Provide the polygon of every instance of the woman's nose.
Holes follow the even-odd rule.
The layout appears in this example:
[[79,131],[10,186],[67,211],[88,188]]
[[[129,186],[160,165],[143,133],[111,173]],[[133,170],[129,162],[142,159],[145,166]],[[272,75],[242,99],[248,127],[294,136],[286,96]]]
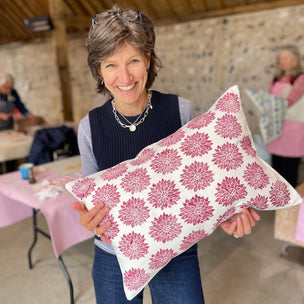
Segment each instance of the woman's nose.
[[127,69],[129,68],[122,68],[121,71],[121,76],[120,74],[121,80],[121,81],[125,83],[129,83],[130,80],[132,76],[129,70]]

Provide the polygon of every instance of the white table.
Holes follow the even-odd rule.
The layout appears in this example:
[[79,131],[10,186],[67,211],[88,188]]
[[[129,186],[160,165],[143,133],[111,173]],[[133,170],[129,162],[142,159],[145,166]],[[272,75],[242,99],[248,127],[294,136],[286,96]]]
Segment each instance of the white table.
[[6,173],[6,168],[5,163],[6,161],[24,158],[28,156],[32,145],[33,137],[26,135],[22,133],[11,130],[4,131],[0,131],[0,162],[2,166],[2,172]]
[[8,130],[4,131],[0,131],[0,162],[17,159],[23,158],[28,156],[32,144],[33,138],[32,136],[29,136],[22,133],[11,130]]

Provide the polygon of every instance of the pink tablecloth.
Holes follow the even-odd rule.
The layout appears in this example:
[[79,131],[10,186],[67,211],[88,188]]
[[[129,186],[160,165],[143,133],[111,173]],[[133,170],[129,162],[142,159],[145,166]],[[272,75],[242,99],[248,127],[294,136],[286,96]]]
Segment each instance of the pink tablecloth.
[[[35,175],[37,182],[34,184],[29,184],[27,180],[22,180],[19,172],[13,172],[0,176],[0,227],[12,224],[31,215],[32,213],[32,208],[40,209],[46,218],[48,224],[54,251],[57,258],[66,249],[78,243],[93,237],[93,233],[89,232],[79,224],[79,216],[77,212],[72,209],[72,204],[76,199],[66,191],[61,192],[57,197],[40,200],[36,193],[42,190],[42,186],[43,182],[49,181],[53,183],[62,183],[66,175],[55,172],[57,169],[52,170],[52,165],[50,166],[43,166],[36,168]],[[63,168],[59,171],[63,171],[66,164],[63,160],[56,162],[57,168]],[[70,178],[79,177],[79,174],[73,173],[67,175]],[[80,161],[80,158],[75,158],[75,160]]]

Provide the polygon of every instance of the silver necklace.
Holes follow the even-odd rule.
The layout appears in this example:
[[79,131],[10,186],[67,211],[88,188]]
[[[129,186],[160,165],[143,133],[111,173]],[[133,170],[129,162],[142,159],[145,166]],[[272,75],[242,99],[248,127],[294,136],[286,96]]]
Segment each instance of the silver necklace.
[[[149,110],[153,108],[151,102],[151,96],[152,96],[151,92],[148,92],[148,100],[147,104],[141,113],[138,115],[136,119],[133,123],[128,120],[122,113],[120,113],[116,107],[115,103],[115,99],[112,100],[112,108],[114,116],[117,122],[124,128],[129,128],[130,131],[133,132],[136,130],[137,126],[144,122],[144,121],[148,114]],[[117,112],[119,113],[128,124],[129,125],[122,123],[117,114]]]

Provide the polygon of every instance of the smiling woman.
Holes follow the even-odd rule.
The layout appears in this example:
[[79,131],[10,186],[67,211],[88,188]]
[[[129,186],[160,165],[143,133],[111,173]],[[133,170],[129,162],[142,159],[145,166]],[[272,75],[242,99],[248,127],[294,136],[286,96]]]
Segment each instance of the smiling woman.
[[[155,36],[153,24],[149,18],[140,12],[132,10],[123,10],[115,5],[111,10],[98,14],[93,17],[87,43],[88,57],[88,63],[100,93],[108,93],[111,97],[103,106],[93,109],[80,123],[78,131],[78,140],[82,161],[82,171],[84,177],[112,167],[134,157],[144,148],[169,136],[185,124],[194,118],[194,112],[190,102],[178,96],[150,90],[161,64],[155,53]],[[103,202],[94,202],[95,206],[89,212],[82,203],[76,203],[72,206],[80,213],[80,223],[87,229],[95,232],[95,257],[92,271],[97,303],[142,303],[143,297],[142,290],[132,301],[128,301],[124,293],[122,275],[114,250],[105,233],[111,225],[116,226],[111,221],[111,216],[106,217],[111,206],[104,204],[108,201],[106,197]],[[204,300],[199,269],[196,244],[175,258],[152,279],[149,284],[153,301],[179,304],[203,304]],[[228,233],[240,237],[251,232],[251,228],[259,218],[256,212],[245,208],[242,212],[222,223],[221,227]],[[126,204],[126,208],[142,208],[135,196]],[[134,242],[138,241],[135,234],[131,234],[130,239],[126,239],[123,248],[129,248]],[[134,187],[140,187],[144,181],[143,175],[136,173]],[[176,160],[168,158],[165,169],[170,171]],[[152,157],[148,150],[144,157]],[[164,206],[170,207],[170,202],[164,202]],[[136,260],[138,252],[134,252]],[[167,185],[165,179],[163,183]]]

